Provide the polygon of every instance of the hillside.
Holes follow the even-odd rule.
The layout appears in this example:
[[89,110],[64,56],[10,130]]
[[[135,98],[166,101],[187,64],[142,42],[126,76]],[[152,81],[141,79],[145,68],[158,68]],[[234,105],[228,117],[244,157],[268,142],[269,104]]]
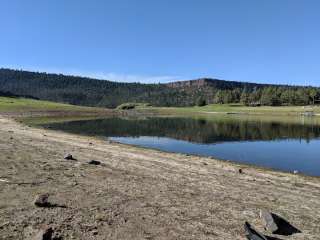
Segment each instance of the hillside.
[[314,104],[320,95],[319,88],[261,84],[230,81],[204,78],[195,80],[176,82],[165,84],[122,83],[75,76],[68,76],[60,74],[52,74],[4,69],[0,69],[0,93],[9,93],[15,96],[21,96],[72,104],[90,106],[109,107],[113,108],[125,102],[146,102],[156,106],[186,106],[203,105],[209,103],[236,103],[241,102],[247,105],[301,105]]
[[285,85],[281,85],[261,84],[244,82],[230,81],[223,80],[217,79],[203,78],[198,79],[183,81],[178,81],[165,84],[169,87],[174,88],[183,88],[194,87],[198,88],[205,87],[211,87],[216,88],[222,90],[232,90],[236,88],[244,89],[245,88],[252,90],[254,88],[258,88],[271,86],[275,86],[288,87]]

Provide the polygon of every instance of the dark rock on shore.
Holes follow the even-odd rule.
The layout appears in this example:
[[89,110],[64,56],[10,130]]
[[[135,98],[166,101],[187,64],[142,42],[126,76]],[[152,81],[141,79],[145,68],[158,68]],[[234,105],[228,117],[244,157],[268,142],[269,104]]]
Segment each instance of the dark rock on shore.
[[49,207],[50,205],[49,200],[48,202],[49,194],[47,193],[45,194],[41,194],[36,197],[34,201],[34,204],[39,207]]
[[91,160],[87,163],[89,164],[94,165],[101,165],[101,162],[96,160]]
[[66,208],[66,206],[62,204],[51,203],[49,200],[49,194],[47,193],[43,194],[41,194],[37,196],[36,197],[34,201],[34,204],[38,207],[54,208],[55,207]]
[[77,160],[70,154],[66,154],[64,157],[65,160]]
[[263,221],[265,229],[270,232],[274,234],[282,235],[287,236],[292,235],[296,233],[301,233],[301,231],[289,223],[288,221],[281,217],[273,213],[265,211],[261,211],[260,214],[260,216]]

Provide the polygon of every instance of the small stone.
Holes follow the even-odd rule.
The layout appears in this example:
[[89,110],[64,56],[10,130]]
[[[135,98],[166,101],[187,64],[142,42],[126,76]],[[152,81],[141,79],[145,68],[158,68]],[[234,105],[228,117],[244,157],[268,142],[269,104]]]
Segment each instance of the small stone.
[[205,162],[203,162],[203,166],[204,164],[205,166],[209,164]]
[[66,154],[64,157],[64,159],[69,160],[75,160],[71,154]]
[[95,160],[91,160],[87,163],[93,165],[99,165],[102,163],[99,161]]
[[49,196],[49,194],[47,193],[45,194],[41,194],[36,197],[34,201],[34,204],[39,207],[46,207],[50,206],[50,204],[48,200]]

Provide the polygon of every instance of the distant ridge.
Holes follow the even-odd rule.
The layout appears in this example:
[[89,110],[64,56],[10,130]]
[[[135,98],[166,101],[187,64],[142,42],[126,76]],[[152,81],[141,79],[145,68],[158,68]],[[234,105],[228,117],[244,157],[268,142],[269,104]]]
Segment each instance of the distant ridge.
[[225,80],[210,78],[198,78],[200,79],[186,80],[176,81],[168,83],[165,84],[169,87],[175,88],[184,87],[202,87],[206,86],[219,87],[224,87],[228,86],[227,89],[232,89],[236,87],[249,87],[249,88],[253,86],[258,87],[276,86],[279,87],[306,87],[304,86],[289,85],[283,84],[275,84],[259,83],[255,83],[239,81]]
[[200,78],[200,79],[191,80],[179,81],[172,82],[165,84],[169,87],[175,88],[186,87],[200,87],[209,86],[213,80],[216,81],[219,79]]
[[88,106],[115,107],[123,103],[130,102],[144,102],[149,103],[155,106],[193,106],[201,102],[205,104],[210,103],[232,103],[242,102],[246,104],[281,105],[301,105],[312,104],[316,102],[320,95],[319,88],[295,86],[262,84],[205,78],[161,84],[123,83],[76,76],[70,76],[59,74],[51,74],[19,70],[15,70],[2,68],[0,71],[0,92],[8,92],[16,96],[27,96],[33,98]]

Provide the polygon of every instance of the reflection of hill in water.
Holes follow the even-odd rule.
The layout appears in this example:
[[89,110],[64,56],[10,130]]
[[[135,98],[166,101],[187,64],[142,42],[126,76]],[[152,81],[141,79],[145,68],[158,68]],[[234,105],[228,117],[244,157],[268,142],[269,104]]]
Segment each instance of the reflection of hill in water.
[[320,125],[304,125],[296,123],[265,122],[237,120],[229,120],[225,121],[219,120],[199,120],[187,118],[152,118],[140,120],[129,120],[118,118],[111,118],[109,119],[83,121],[77,121],[61,123],[56,123],[44,126],[73,133],[89,135],[105,136],[109,137],[113,136],[122,137],[154,136],[161,137],[166,137],[200,143],[212,143],[228,141],[242,141],[265,140],[290,139],[300,139],[311,140],[320,136]]

